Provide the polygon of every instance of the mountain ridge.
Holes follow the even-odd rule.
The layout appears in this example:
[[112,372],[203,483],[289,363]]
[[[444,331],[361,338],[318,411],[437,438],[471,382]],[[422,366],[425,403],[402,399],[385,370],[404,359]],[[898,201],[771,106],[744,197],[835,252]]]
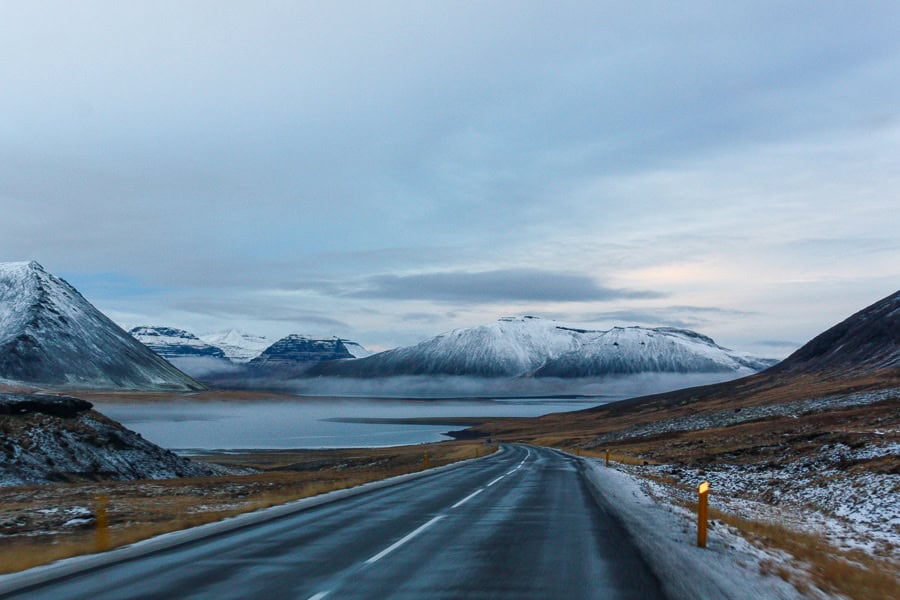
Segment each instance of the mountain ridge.
[[37,261],[0,264],[0,378],[24,383],[75,389],[136,389],[186,391],[203,389],[203,386],[145,347],[97,309],[66,281],[49,273]]
[[[457,375],[487,377],[588,377],[642,373],[683,373],[696,372],[750,374],[772,365],[774,361],[733,352],[716,344],[711,338],[692,331],[669,328],[650,329],[634,327],[605,330],[580,328],[533,316],[502,318],[488,325],[453,330],[410,346],[389,350],[361,359],[316,364],[306,373],[311,376],[373,377],[423,375]],[[647,348],[655,348],[657,354],[646,360]],[[652,345],[656,337],[669,343]],[[626,348],[630,354],[623,357]]]

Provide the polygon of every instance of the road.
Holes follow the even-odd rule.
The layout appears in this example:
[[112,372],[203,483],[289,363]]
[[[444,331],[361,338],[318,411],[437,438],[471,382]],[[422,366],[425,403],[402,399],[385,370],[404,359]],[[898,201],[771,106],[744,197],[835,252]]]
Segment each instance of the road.
[[512,599],[663,598],[659,583],[630,542],[624,530],[602,507],[581,475],[577,460],[552,450],[521,446],[506,446],[506,451],[452,470],[331,503],[270,521],[65,578],[3,598],[119,600],[125,598],[163,599],[200,598],[213,599],[250,598],[316,600],[371,599],[507,598]]

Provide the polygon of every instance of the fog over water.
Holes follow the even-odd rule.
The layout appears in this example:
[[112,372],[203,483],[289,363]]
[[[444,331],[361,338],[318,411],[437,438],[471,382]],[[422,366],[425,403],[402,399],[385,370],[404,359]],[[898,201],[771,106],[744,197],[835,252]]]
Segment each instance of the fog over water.
[[444,433],[464,427],[452,425],[341,422],[333,419],[387,419],[514,416],[525,417],[584,409],[621,398],[607,396],[591,398],[565,398],[424,400],[320,398],[279,401],[260,401],[152,402],[131,404],[97,403],[98,410],[141,434],[147,439],[164,447],[177,450],[325,448],[387,446],[425,443],[451,439]]

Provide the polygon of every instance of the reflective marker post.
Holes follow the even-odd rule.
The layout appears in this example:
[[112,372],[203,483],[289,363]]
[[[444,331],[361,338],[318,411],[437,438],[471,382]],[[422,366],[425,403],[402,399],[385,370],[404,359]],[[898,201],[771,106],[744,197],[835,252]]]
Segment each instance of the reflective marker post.
[[697,542],[697,546],[701,548],[705,548],[707,544],[707,529],[708,503],[709,481],[703,481],[698,488],[698,519]]
[[109,547],[109,532],[108,528],[109,524],[107,511],[108,497],[104,495],[100,495],[95,498],[96,505],[95,510],[96,534],[96,551],[101,552],[106,551]]
[[610,459],[610,453],[609,449],[606,450],[605,459],[605,466],[608,467],[609,467]]
[[424,453],[423,463],[423,467],[424,469],[428,469],[430,465],[429,457],[427,452]]

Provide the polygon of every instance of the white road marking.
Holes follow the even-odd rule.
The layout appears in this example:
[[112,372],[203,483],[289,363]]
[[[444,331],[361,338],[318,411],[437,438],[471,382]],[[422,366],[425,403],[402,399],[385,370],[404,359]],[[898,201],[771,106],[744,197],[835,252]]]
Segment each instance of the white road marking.
[[365,564],[371,564],[376,562],[411,540],[420,534],[428,528],[445,517],[445,515],[438,515],[396,542],[384,550],[365,561]]
[[484,488],[480,488],[473,493],[458,502],[451,507],[453,509],[457,508],[484,491]]
[[330,592],[331,591],[324,591],[316,594],[310,597],[308,600],[321,600],[325,598]]
[[490,487],[492,486],[504,478],[507,475],[502,475],[489,483],[488,483],[486,487]]

